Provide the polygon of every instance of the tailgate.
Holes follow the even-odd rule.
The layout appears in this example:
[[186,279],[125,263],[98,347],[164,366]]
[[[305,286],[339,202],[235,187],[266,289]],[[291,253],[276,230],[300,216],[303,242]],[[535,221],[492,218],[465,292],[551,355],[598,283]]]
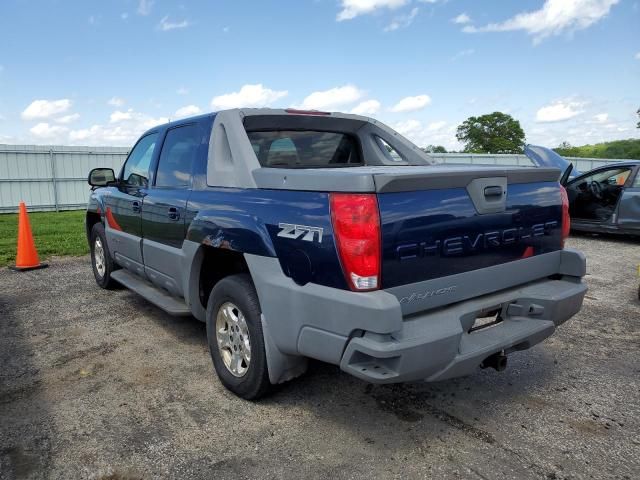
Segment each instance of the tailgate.
[[[408,169],[401,173],[394,172],[374,174],[381,220],[382,236],[382,288],[389,288],[476,270],[562,249],[562,204],[557,169],[515,168],[456,168],[432,166],[428,174]],[[512,285],[523,283],[514,278]],[[439,175],[433,170],[442,169]]]

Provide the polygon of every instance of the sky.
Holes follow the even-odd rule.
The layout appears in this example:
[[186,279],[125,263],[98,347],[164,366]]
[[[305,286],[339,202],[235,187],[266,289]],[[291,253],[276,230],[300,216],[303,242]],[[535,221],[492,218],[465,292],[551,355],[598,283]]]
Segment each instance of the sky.
[[357,113],[380,119],[421,146],[444,145],[448,150],[461,148],[455,137],[456,127],[469,117],[502,110],[521,122],[528,142],[554,147],[564,141],[577,145],[640,136],[636,111],[640,106],[640,0],[183,0],[2,0],[0,7],[0,143],[130,146],[144,130],[168,120],[233,107],[292,107]]

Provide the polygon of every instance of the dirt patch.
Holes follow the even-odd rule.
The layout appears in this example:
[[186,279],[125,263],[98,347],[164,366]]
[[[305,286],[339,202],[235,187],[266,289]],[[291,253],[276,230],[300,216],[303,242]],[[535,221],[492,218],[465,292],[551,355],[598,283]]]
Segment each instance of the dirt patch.
[[569,245],[587,254],[589,291],[583,310],[541,345],[511,355],[507,371],[479,370],[469,377],[430,384],[371,386],[343,373],[336,367],[312,361],[307,375],[279,387],[272,396],[258,403],[245,402],[228,393],[215,378],[207,349],[204,326],[196,320],[170,317],[127,290],[105,291],[96,287],[87,258],[53,260],[49,269],[19,274],[0,269],[0,416],[0,478],[89,478],[96,479],[199,478],[358,479],[423,478],[540,479],[637,478],[640,471],[640,362],[640,307],[636,269],[640,259],[640,242],[613,238],[572,237]]

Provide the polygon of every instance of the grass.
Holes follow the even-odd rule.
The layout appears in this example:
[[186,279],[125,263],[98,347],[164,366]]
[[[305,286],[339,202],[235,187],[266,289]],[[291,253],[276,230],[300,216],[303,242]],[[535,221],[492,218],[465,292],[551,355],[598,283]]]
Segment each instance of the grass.
[[[29,213],[29,218],[37,250],[41,261],[52,255],[59,256],[77,256],[87,254],[89,250],[84,227],[85,210],[77,211],[53,212],[37,212]],[[0,219],[0,266],[12,265],[15,261],[18,225],[18,214],[1,214]]]

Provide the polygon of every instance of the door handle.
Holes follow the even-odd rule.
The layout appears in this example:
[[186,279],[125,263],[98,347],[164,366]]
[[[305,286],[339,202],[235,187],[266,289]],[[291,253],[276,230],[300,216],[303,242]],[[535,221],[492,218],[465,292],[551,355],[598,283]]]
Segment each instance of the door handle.
[[170,220],[175,221],[179,220],[180,216],[178,209],[175,207],[169,207],[167,214],[167,215]]
[[141,206],[139,201],[133,201],[132,204],[132,209],[134,213],[140,213],[141,211]]

